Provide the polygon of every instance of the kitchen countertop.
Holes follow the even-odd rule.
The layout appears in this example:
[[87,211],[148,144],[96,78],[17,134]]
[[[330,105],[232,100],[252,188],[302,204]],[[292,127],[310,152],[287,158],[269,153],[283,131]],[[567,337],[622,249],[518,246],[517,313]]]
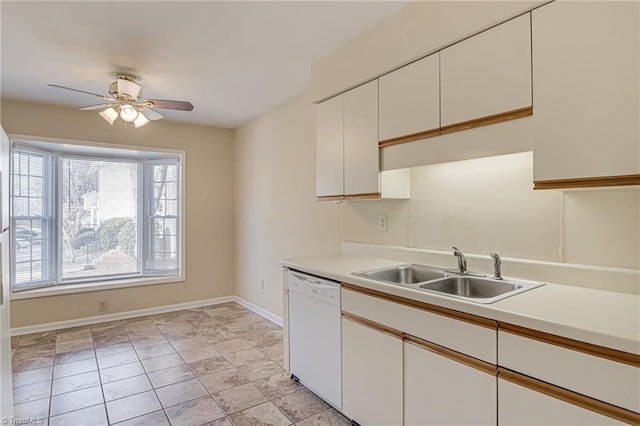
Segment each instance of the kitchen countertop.
[[549,283],[545,285],[490,304],[482,304],[412,289],[404,286],[386,283],[357,276],[352,274],[357,272],[409,263],[385,259],[344,254],[302,257],[281,260],[284,266],[337,281],[344,282],[427,303],[557,335],[634,354],[640,354],[640,295],[622,293]]

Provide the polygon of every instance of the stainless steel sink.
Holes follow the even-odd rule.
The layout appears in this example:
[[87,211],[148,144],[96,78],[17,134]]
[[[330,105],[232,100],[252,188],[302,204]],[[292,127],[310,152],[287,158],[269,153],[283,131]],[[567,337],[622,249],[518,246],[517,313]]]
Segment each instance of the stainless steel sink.
[[416,284],[443,278],[449,276],[443,270],[436,268],[420,265],[412,265],[402,265],[389,268],[361,272],[353,274],[355,275],[375,280],[398,284]]
[[481,303],[491,303],[511,296],[543,285],[543,283],[539,283],[524,281],[498,280],[482,277],[458,276],[454,276],[425,283],[418,285],[418,289],[435,292],[463,299],[470,300]]

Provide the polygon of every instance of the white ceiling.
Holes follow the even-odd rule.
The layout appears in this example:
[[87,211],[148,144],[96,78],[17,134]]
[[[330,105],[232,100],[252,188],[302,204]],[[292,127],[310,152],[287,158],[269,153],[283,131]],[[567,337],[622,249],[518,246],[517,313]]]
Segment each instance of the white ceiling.
[[96,97],[48,87],[47,82],[108,95],[107,87],[118,71],[126,71],[138,76],[146,98],[185,100],[193,102],[194,112],[162,111],[171,120],[229,128],[234,128],[300,94],[309,86],[310,64],[324,55],[405,6],[408,1],[267,1],[189,2],[185,1],[101,2],[39,2],[2,0],[0,4],[1,22],[1,94],[2,98],[79,107],[100,103]]

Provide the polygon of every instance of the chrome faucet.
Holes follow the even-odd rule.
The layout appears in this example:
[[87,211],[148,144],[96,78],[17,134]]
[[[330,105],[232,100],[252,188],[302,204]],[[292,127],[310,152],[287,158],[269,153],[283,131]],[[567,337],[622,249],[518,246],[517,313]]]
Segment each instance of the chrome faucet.
[[466,274],[467,272],[467,264],[466,259],[464,255],[461,250],[460,250],[456,247],[454,246],[452,247],[454,251],[453,253],[457,258],[458,265],[458,269],[460,274]]
[[503,279],[501,275],[501,260],[500,256],[496,253],[491,253],[490,255],[493,260],[494,274],[492,278],[496,280],[501,280]]

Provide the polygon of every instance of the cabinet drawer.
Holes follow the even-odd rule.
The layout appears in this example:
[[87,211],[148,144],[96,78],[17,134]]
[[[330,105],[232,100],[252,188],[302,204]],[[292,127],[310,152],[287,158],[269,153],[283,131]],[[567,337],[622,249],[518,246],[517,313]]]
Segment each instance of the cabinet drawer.
[[620,362],[607,359],[548,343],[543,342],[500,330],[498,336],[499,365],[506,368],[581,394],[636,412],[640,412],[640,368]]
[[342,310],[363,318],[368,319],[403,332],[454,350],[489,363],[496,364],[496,342],[497,334],[495,326],[491,327],[491,321],[487,321],[480,325],[446,316],[446,314],[430,312],[424,308],[414,307],[348,289],[343,287],[342,292]]

